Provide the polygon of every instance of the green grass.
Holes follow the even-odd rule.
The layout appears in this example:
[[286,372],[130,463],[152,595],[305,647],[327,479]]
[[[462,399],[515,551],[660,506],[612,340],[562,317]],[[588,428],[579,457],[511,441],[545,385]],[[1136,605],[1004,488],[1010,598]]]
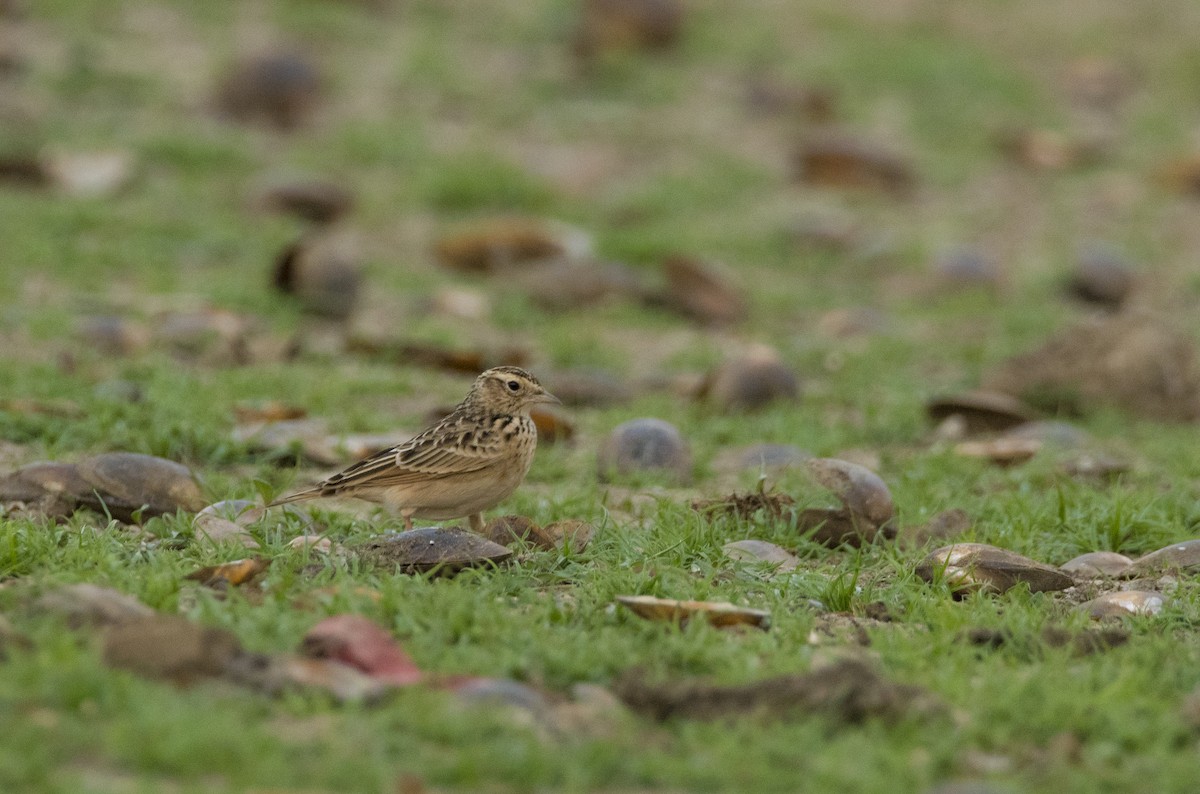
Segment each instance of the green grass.
[[[196,540],[188,515],[147,520],[152,541],[92,513],[56,525],[0,515],[0,612],[33,643],[0,661],[0,789],[7,791],[392,791],[408,776],[437,791],[923,791],[946,781],[986,781],[1000,791],[1193,791],[1198,732],[1182,704],[1200,684],[1200,584],[1181,575],[1162,614],[1128,621],[1125,646],[1081,658],[1040,640],[1045,626],[1089,627],[1063,596],[1024,591],[958,601],[912,572],[926,551],[882,543],[859,551],[823,549],[781,522],[698,516],[687,502],[730,490],[712,463],[723,448],[764,441],[794,444],[819,455],[875,452],[905,526],[957,506],[974,519],[964,539],[998,545],[1054,565],[1093,549],[1137,555],[1198,535],[1196,431],[1103,411],[1077,420],[1098,447],[1135,462],[1120,482],[1104,486],[1067,479],[1052,453],[1007,470],[965,460],[931,441],[923,400],[974,385],[988,368],[1087,313],[1061,299],[1058,283],[1082,240],[1105,239],[1131,253],[1149,277],[1144,297],[1196,337],[1193,206],[1152,179],[1161,163],[1189,154],[1196,12],[1186,0],[1098,4],[1086,21],[1031,1],[893,4],[689,2],[685,40],[671,53],[617,55],[584,72],[567,55],[577,3],[304,2],[54,2],[25,3],[26,68],[3,79],[2,155],[52,148],[128,150],[138,163],[133,183],[111,198],[89,199],[0,184],[0,474],[25,463],[119,449],[161,455],[190,465],[211,501],[282,491],[318,472],[281,466],[231,439],[236,403],[282,398],[346,433],[418,430],[429,409],[460,398],[468,379],[360,355],[230,367],[178,361],[161,349],[118,358],[96,352],[75,333],[79,316],[116,313],[152,327],[164,310],[211,305],[252,316],[264,332],[286,337],[312,322],[268,287],[272,257],[299,232],[296,223],[247,209],[263,175],[298,170],[327,174],[354,188],[376,331],[465,348],[514,340],[533,350],[535,372],[598,365],[630,379],[705,370],[744,342],[771,343],[806,384],[801,402],[733,416],[659,392],[611,409],[574,410],[575,442],[541,448],[527,483],[502,509],[543,521],[583,517],[599,528],[583,553],[526,552],[512,565],[438,580],[366,569],[347,553],[312,558],[287,547],[298,526],[277,514],[252,528],[272,564],[257,586],[221,599],[184,581],[187,572],[245,554]],[[581,682],[606,686],[635,666],[660,679],[699,676],[728,684],[805,671],[842,653],[868,654],[888,678],[926,688],[946,707],[939,715],[849,726],[813,719],[653,723],[630,714],[597,732],[560,736],[511,709],[465,705],[448,693],[414,688],[373,707],[337,705],[318,693],[269,698],[219,682],[179,688],[105,668],[97,640],[27,608],[38,592],[72,581],[115,587],[160,610],[232,630],[251,651],[288,652],[326,614],[360,612],[388,629],[426,671],[517,679],[562,694]],[[508,284],[442,272],[430,254],[436,233],[475,219],[511,213],[553,218],[587,230],[600,256],[626,262],[653,281],[662,257],[676,252],[724,262],[750,291],[752,316],[735,331],[706,331],[631,301],[548,314]],[[803,122],[755,115],[742,106],[748,79],[760,75],[835,88],[842,122],[910,156],[921,184],[911,201],[817,189],[791,183],[787,163]],[[1068,131],[1077,120],[1061,86],[1074,58],[1114,58],[1138,86],[1117,115],[1114,155],[1106,164],[1055,175],[1017,170],[993,147],[995,131],[1013,124]],[[326,101],[311,126],[290,135],[220,122],[206,110],[213,81],[238,54],[261,40],[310,46],[328,77]],[[694,448],[697,482],[681,490],[647,478],[610,489],[596,482],[595,449],[613,425],[643,415],[675,422]],[[729,601],[772,612],[770,631],[738,633],[644,622],[612,602],[621,593]],[[934,256],[966,244],[996,255],[1008,277],[1000,292],[948,293],[929,284]],[[865,240],[845,251],[810,251],[792,240],[794,222],[814,211],[852,218]],[[861,617],[881,601],[895,620],[866,625],[867,649],[823,639],[817,602]],[[479,327],[427,314],[426,299],[444,285],[484,292],[493,310]],[[791,575],[727,559],[720,547],[750,537],[789,547],[803,562]],[[864,305],[885,315],[883,333],[840,341],[817,330],[825,311]],[[356,517],[318,505],[320,529],[344,549],[377,533],[385,517]],[[797,472],[775,480],[802,507],[829,506],[829,498]],[[972,627],[1007,632],[1007,643],[990,650],[961,641]],[[63,414],[4,409],[18,398],[74,406]],[[134,383],[142,400],[119,398]]]

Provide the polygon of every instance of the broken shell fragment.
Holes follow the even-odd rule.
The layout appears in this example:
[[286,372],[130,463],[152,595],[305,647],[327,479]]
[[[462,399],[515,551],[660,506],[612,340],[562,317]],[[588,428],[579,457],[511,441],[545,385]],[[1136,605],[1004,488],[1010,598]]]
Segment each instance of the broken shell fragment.
[[358,242],[352,234],[342,232],[335,234],[307,235],[286,247],[277,257],[273,274],[273,285],[282,292],[296,296],[305,310],[321,316],[342,320],[350,316],[357,305],[362,282],[361,265]]
[[154,615],[154,610],[134,597],[118,591],[88,583],[76,583],[48,591],[36,599],[32,605],[34,612],[56,615],[63,618],[71,629],[109,627]]
[[[221,505],[230,505],[230,501],[207,506],[193,518],[193,527],[198,536],[202,536],[213,543],[232,541],[238,543],[247,548],[259,548],[259,543],[247,530],[235,510],[222,508]],[[261,518],[262,508],[251,507],[245,512],[257,512]],[[233,519],[224,516],[235,515]],[[246,521],[247,525],[253,521]]]
[[1079,299],[1114,311],[1120,308],[1134,290],[1136,280],[1132,266],[1121,252],[1109,245],[1093,243],[1084,247],[1080,252],[1067,285],[1070,294]]
[[1116,577],[1121,575],[1133,564],[1133,560],[1126,556],[1115,552],[1099,551],[1082,554],[1072,559],[1060,566],[1062,570],[1075,576],[1096,578],[1105,577]]
[[1008,436],[1002,436],[994,439],[961,442],[955,445],[954,452],[960,456],[985,460],[999,466],[1011,466],[1026,462],[1042,449],[1043,442],[1037,439]]
[[145,517],[157,516],[182,510],[192,512],[202,509],[206,503],[189,468],[175,462],[149,455],[123,452],[110,452],[88,458],[78,464],[78,473],[91,487],[87,493],[80,496],[81,503],[100,512],[105,512],[122,521],[132,520],[135,514]]
[[348,212],[354,204],[354,196],[350,190],[339,184],[315,178],[292,178],[277,180],[263,186],[254,199],[254,204],[265,211],[289,214],[317,224],[329,223]]
[[632,397],[632,389],[613,374],[601,371],[580,369],[556,373],[542,379],[552,393],[559,397],[565,406],[605,407],[626,402]]
[[796,569],[799,565],[799,559],[789,551],[777,545],[761,540],[748,539],[726,543],[723,547],[726,556],[736,561],[743,562],[759,562],[771,565],[781,572],[789,572]]
[[1142,616],[1159,614],[1166,602],[1166,598],[1162,593],[1151,591],[1130,590],[1108,593],[1083,604],[1079,608],[1087,613],[1094,619],[1118,618],[1133,615]]
[[476,534],[455,528],[423,527],[398,533],[381,536],[364,544],[359,553],[360,558],[379,566],[398,568],[407,573],[422,573],[435,570],[444,574],[453,574],[465,568],[495,565],[506,561],[513,555],[513,551]]
[[601,447],[598,456],[599,477],[603,482],[615,476],[623,476],[640,471],[658,471],[672,474],[677,480],[684,481],[691,479],[692,458],[689,446],[675,426],[663,420],[655,418],[642,418],[629,421],[615,427]]
[[834,458],[814,458],[805,464],[806,470],[815,482],[830,490],[841,502],[849,513],[876,527],[882,527],[894,518],[894,503],[888,487],[880,477],[865,466]]
[[1017,398],[998,392],[976,390],[953,395],[941,396],[928,400],[925,407],[927,415],[936,423],[940,423],[954,416],[961,416],[965,423],[965,431],[969,435],[1007,430],[1033,420],[1035,412]]
[[704,392],[708,399],[721,409],[730,412],[759,410],[776,401],[793,401],[798,398],[800,390],[799,380],[792,370],[785,365],[773,350],[763,347],[750,350],[744,355],[728,359],[711,372],[704,387]]
[[302,53],[277,51],[263,53],[243,59],[231,67],[218,88],[216,102],[220,111],[232,119],[243,122],[265,122],[278,129],[286,131],[298,127],[310,118],[318,102],[321,82],[316,65]]
[[930,553],[916,568],[917,575],[929,582],[944,581],[958,594],[977,591],[1002,593],[1023,582],[1034,592],[1062,590],[1075,584],[1073,578],[1060,570],[1007,550],[981,543],[959,543],[940,548]]
[[1176,573],[1190,573],[1200,569],[1200,538],[1170,545],[1147,554],[1135,561],[1125,572],[1126,577],[1133,577],[1171,572]]
[[684,624],[693,617],[701,617],[717,628],[746,625],[762,629],[769,628],[770,612],[736,606],[727,602],[692,601],[658,598],[650,596],[616,596],[615,600],[644,619]]

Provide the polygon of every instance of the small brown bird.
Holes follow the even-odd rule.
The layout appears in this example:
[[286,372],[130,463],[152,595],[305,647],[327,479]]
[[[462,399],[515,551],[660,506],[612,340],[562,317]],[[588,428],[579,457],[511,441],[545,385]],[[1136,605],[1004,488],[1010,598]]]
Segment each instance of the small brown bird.
[[482,511],[497,505],[515,491],[529,470],[536,449],[537,431],[529,412],[535,405],[561,403],[543,388],[533,375],[518,367],[502,366],[480,373],[465,399],[446,417],[411,440],[364,459],[308,489],[274,501],[268,507],[312,498],[351,496],[381,503],[398,510],[410,530],[413,519],[446,520],[468,516],[471,529],[478,532],[483,528]]

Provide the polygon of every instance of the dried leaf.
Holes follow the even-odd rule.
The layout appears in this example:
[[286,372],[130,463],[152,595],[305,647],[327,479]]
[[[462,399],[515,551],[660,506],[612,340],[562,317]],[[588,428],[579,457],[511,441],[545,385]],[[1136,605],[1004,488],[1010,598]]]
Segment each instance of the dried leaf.
[[840,133],[832,132],[811,138],[801,145],[796,156],[796,172],[801,181],[824,186],[878,190],[901,198],[911,194],[915,186],[915,176],[909,164],[894,153],[874,144]]
[[468,272],[491,272],[502,271],[539,261],[561,257],[581,258],[590,252],[591,242],[583,232],[561,224],[527,218],[500,218],[476,223],[471,227],[444,236],[435,244],[435,255],[442,265],[450,269]]
[[743,290],[734,283],[732,274],[711,264],[683,256],[672,256],[663,261],[663,269],[666,280],[666,289],[663,299],[666,304],[680,313],[704,325],[719,326],[735,324],[745,319],[749,313],[748,302]]
[[254,422],[272,422],[303,419],[307,416],[307,410],[299,406],[290,405],[279,400],[269,400],[251,403],[241,403],[233,405],[233,411],[236,421],[242,424],[246,424]]
[[202,568],[185,576],[186,580],[198,581],[205,586],[219,589],[246,584],[269,567],[270,561],[261,557],[254,557],[237,560],[227,563]]
[[650,596],[616,596],[615,600],[644,619],[685,624],[693,617],[699,616],[705,619],[712,625],[719,628],[745,625],[767,630],[770,623],[770,612],[736,606],[727,602],[687,601],[657,598]]
[[583,0],[582,17],[574,38],[573,49],[577,57],[587,60],[606,53],[633,50],[660,50],[673,46],[680,37],[684,19],[685,8],[682,0]]

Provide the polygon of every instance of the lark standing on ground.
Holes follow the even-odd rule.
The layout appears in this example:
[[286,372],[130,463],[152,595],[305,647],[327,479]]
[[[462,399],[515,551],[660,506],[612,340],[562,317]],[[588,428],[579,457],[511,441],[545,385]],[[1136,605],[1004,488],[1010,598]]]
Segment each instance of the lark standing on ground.
[[560,404],[558,399],[546,391],[532,374],[520,368],[505,366],[487,370],[478,376],[466,398],[443,420],[409,441],[368,457],[310,488],[272,502],[268,507],[313,498],[351,496],[381,503],[398,510],[410,530],[413,519],[446,520],[468,516],[471,529],[477,532],[483,529],[482,511],[497,505],[515,491],[531,467],[538,434],[528,411],[537,404]]

